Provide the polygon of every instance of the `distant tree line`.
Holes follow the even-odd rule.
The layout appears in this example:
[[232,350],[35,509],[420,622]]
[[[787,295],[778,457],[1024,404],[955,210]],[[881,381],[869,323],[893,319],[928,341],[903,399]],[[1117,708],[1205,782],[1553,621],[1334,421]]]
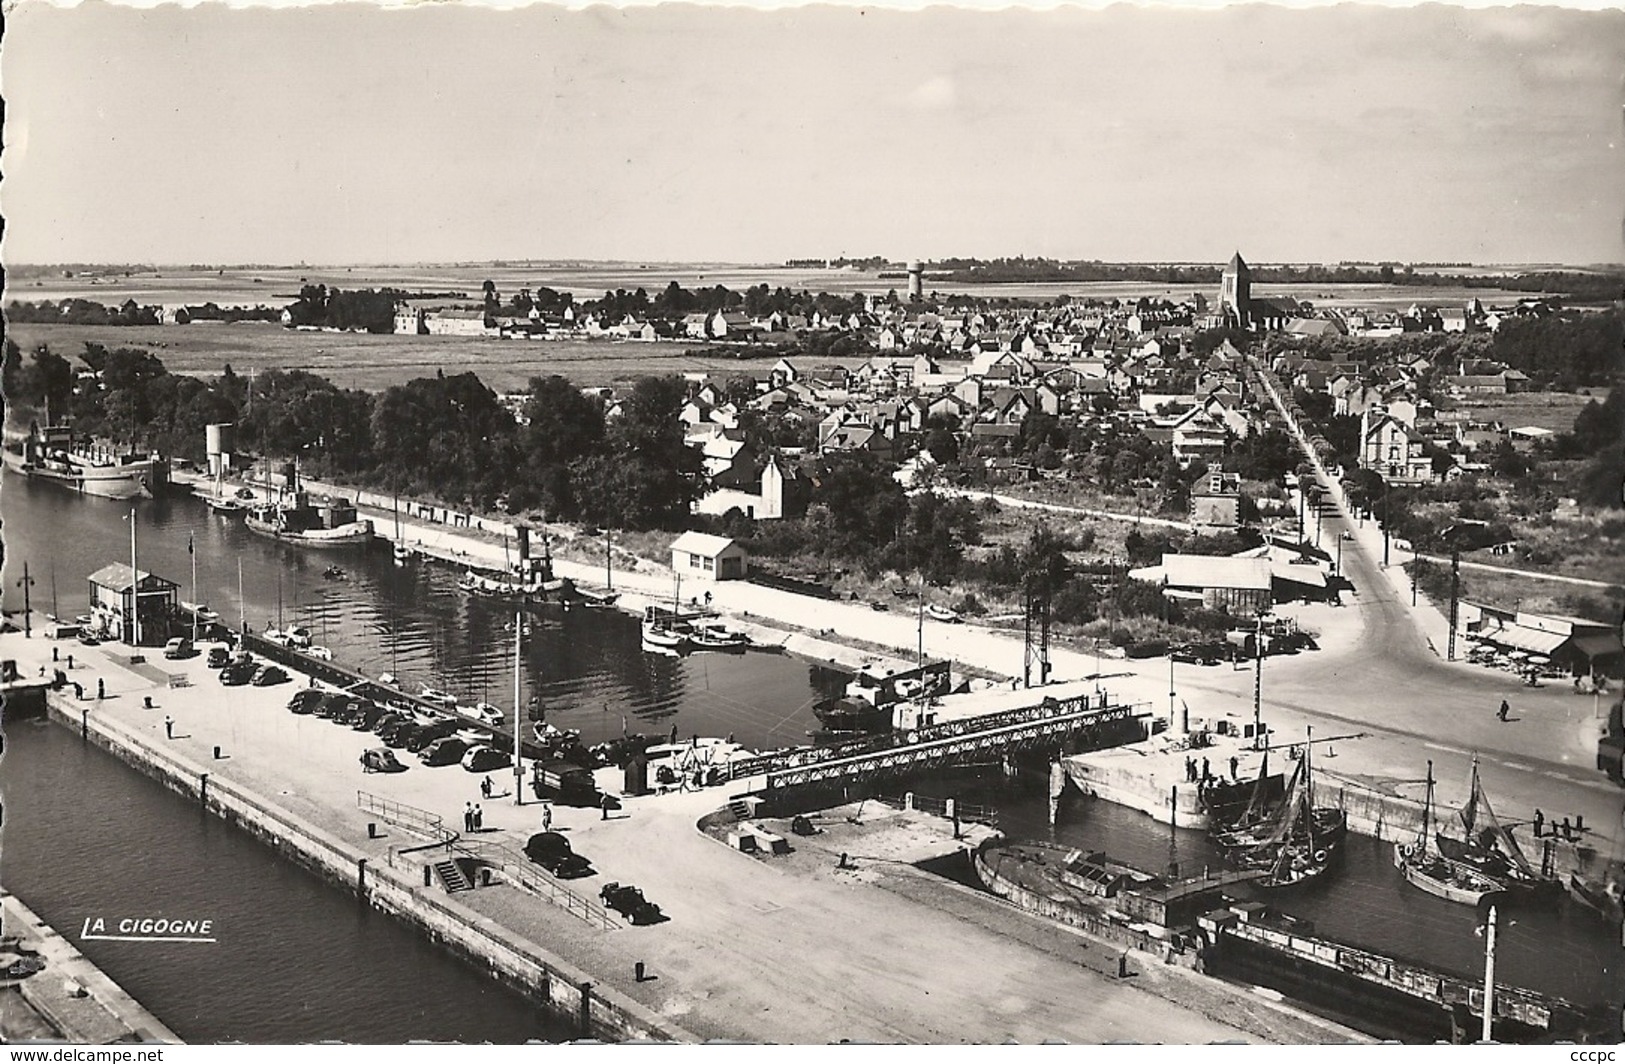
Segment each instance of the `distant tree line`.
[[171,373],[146,350],[87,343],[79,357],[86,374],[43,344],[26,358],[10,339],[6,340],[0,383],[20,416],[41,417],[47,402],[53,419],[71,416],[77,429],[174,456],[203,459],[206,424],[234,422],[239,450],[273,460],[300,459],[307,473],[483,509],[504,508],[515,513],[539,507],[554,519],[580,520],[628,528],[674,527],[684,521],[701,486],[699,454],[684,444],[679,412],[687,393],[680,377],[649,377],[636,382],[611,420],[602,403],[557,376],[532,379],[524,426],[473,373],[417,379],[376,394],[338,388],[321,376],[300,370],[271,370],[247,380],[227,365],[219,377],[207,379]]
[[286,307],[293,326],[310,326],[381,333],[393,333],[395,308],[408,294],[396,289],[341,290],[336,288],[329,289],[325,284],[307,285],[301,287],[299,299]]
[[110,307],[94,301],[76,298],[58,301],[43,300],[37,302],[19,301],[8,304],[5,313],[6,318],[13,323],[121,326],[156,325],[161,323],[161,307],[141,306],[129,299],[117,307]]

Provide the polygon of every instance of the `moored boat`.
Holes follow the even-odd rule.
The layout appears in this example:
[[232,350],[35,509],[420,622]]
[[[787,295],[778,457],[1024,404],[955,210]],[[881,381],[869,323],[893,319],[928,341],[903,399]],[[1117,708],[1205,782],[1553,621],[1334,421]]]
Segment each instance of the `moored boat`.
[[1516,841],[1496,817],[1482,784],[1476,754],[1473,760],[1469,798],[1457,815],[1464,838],[1452,838],[1441,831],[1436,833],[1434,841],[1441,856],[1486,876],[1500,884],[1510,902],[1555,904],[1565,892],[1565,885],[1561,879],[1537,871],[1526,858]]
[[690,641],[696,649],[709,650],[742,650],[750,645],[751,639],[747,634],[730,629],[719,621],[702,621],[692,625],[689,634]]
[[84,494],[115,499],[150,497],[156,494],[160,459],[150,454],[96,445],[75,433],[69,425],[38,428],[21,442],[18,450],[6,449],[3,458],[8,469],[30,478],[55,482]]
[[1476,905],[1487,896],[1501,892],[1503,884],[1485,873],[1447,858],[1436,850],[1432,827],[1434,784],[1431,759],[1428,765],[1421,837],[1413,844],[1396,843],[1394,860],[1407,882],[1429,894],[1460,904]]
[[960,623],[961,619],[960,614],[950,608],[929,603],[924,609],[925,614],[935,620],[946,623],[955,624]]

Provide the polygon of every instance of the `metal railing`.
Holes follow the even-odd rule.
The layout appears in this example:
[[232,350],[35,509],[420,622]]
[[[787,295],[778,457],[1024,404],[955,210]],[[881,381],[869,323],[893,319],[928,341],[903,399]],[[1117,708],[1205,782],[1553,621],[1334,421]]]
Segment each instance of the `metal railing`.
[[359,809],[384,821],[430,840],[430,845],[446,845],[458,837],[458,833],[446,828],[440,815],[414,806],[358,790],[357,803]]
[[451,849],[481,861],[495,869],[516,886],[545,898],[586,922],[601,929],[612,930],[620,926],[604,907],[589,898],[577,893],[518,853],[503,844],[464,838],[451,843]]

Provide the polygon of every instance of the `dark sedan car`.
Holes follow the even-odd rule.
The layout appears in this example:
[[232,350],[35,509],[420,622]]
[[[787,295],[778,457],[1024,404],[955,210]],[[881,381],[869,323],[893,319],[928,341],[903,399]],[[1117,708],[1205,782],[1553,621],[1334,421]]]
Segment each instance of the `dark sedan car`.
[[542,832],[532,836],[526,843],[525,852],[529,859],[549,872],[561,878],[577,878],[594,874],[589,861],[571,849],[568,839],[558,832]]
[[231,656],[230,652],[226,647],[216,645],[209,650],[206,660],[206,667],[213,669],[223,668],[230,662]]
[[252,662],[234,662],[221,669],[219,676],[222,685],[233,686],[247,685],[253,680],[259,669],[258,665]]
[[287,707],[293,714],[306,715],[311,714],[322,700],[324,696],[323,692],[315,689],[306,688],[295,693],[289,701]]
[[258,669],[252,678],[252,684],[256,686],[272,686],[287,682],[291,679],[288,673],[279,666],[268,664]]

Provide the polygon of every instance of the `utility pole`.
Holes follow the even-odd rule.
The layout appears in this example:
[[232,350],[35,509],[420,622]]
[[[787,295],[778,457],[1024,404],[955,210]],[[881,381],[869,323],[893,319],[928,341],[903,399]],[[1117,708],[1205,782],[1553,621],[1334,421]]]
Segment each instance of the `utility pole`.
[[1452,549],[1451,590],[1449,617],[1449,627],[1447,657],[1447,661],[1454,661],[1456,640],[1459,612],[1459,581],[1460,549]]
[[1260,613],[1256,619],[1255,646],[1255,680],[1253,698],[1254,707],[1255,749],[1260,749],[1265,745],[1264,732],[1261,715],[1261,686],[1263,651],[1262,637],[1263,633],[1263,617]]
[[1485,928],[1486,947],[1485,952],[1485,968],[1481,1041],[1488,1043],[1492,1040],[1492,1025],[1494,1001],[1494,979],[1497,909],[1492,904],[1488,910],[1487,920]]
[[1383,567],[1387,567],[1390,563],[1390,538],[1389,515],[1389,487],[1385,479],[1384,500],[1384,510],[1382,522],[1383,538]]
[[133,504],[129,516],[131,527],[131,619],[132,623],[131,634],[131,647],[138,647],[140,643],[139,598],[139,572],[137,568],[137,509]]

